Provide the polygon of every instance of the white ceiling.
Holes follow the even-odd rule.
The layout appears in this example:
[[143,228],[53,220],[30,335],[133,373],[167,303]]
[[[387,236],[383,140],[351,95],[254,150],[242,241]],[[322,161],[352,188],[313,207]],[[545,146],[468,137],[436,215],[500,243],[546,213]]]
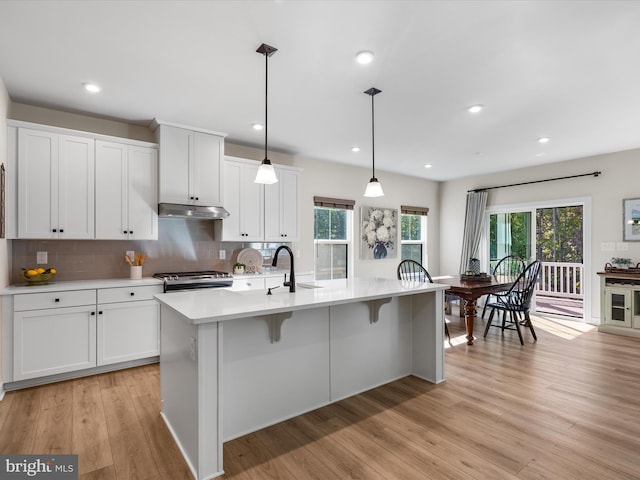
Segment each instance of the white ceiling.
[[[384,170],[436,180],[445,180],[640,147],[640,1],[286,1],[5,1],[0,1],[0,74],[13,101],[143,124],[156,118],[228,133],[227,142],[262,147],[265,133],[251,130],[251,123],[264,121],[264,57],[254,51],[263,42],[279,49],[269,60],[269,145],[272,150],[367,167],[371,165],[371,98],[362,92],[373,86],[383,91],[375,97],[377,175],[384,185]],[[375,63],[365,66],[354,63],[354,54],[367,49],[376,53]],[[89,80],[100,84],[104,90],[98,95],[86,94],[80,86]],[[474,116],[465,108],[480,102],[486,108]],[[545,146],[536,141],[540,136],[552,137]],[[353,145],[362,147],[359,153],[350,152]]]

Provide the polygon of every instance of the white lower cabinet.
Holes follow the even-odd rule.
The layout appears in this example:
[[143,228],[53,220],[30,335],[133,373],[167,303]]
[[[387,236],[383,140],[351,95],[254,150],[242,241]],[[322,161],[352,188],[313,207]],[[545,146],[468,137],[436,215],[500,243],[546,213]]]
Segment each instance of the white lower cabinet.
[[96,366],[96,326],[95,305],[85,306],[14,312],[14,381],[80,370]]
[[159,356],[159,307],[152,295],[162,292],[162,285],[107,288],[14,295],[13,330],[13,381],[17,381],[77,371],[94,367]]
[[104,365],[150,357],[159,355],[159,304],[154,300],[98,305],[97,330],[97,365]]

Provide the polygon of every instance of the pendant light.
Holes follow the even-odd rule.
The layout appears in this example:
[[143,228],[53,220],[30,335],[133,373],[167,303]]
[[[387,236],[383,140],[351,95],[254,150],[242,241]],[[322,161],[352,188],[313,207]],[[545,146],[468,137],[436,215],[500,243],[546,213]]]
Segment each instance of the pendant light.
[[377,197],[384,196],[382,188],[375,175],[375,141],[374,118],[374,96],[382,91],[373,87],[363,92],[371,97],[372,125],[372,176],[366,188],[364,195],[366,197]]
[[265,136],[264,159],[261,164],[256,175],[254,182],[264,184],[272,184],[278,182],[278,180],[273,166],[267,156],[268,146],[268,62],[268,58],[278,50],[273,47],[263,43],[255,52],[265,55],[265,121],[264,128]]

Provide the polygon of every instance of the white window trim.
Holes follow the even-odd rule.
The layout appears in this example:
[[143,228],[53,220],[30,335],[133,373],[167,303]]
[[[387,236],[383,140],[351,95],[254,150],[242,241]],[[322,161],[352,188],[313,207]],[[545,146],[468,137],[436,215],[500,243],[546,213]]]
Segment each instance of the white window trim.
[[[314,270],[315,268],[315,259],[317,256],[317,245],[321,244],[325,245],[329,244],[340,245],[347,244],[347,278],[352,278],[354,274],[354,269],[355,265],[354,258],[354,244],[353,240],[354,224],[354,211],[350,209],[344,209],[346,212],[346,239],[314,239]],[[315,208],[331,208],[329,207],[314,207],[314,226],[315,224]]]
[[[427,221],[428,215],[421,215],[421,224],[420,228],[421,240],[402,240],[402,232],[400,232],[400,246],[405,245],[422,245],[422,250],[423,266],[428,269],[427,239]],[[411,214],[400,214],[403,215],[413,215]]]

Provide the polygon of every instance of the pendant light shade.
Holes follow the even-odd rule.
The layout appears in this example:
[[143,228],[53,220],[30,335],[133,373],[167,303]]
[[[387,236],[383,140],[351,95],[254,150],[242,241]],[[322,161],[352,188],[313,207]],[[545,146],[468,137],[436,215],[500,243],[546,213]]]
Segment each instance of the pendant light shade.
[[265,122],[264,127],[265,137],[264,158],[259,168],[254,181],[255,183],[268,184],[279,182],[273,166],[268,158],[267,151],[268,153],[268,58],[275,53],[277,49],[266,44],[263,44],[255,51],[265,56]]
[[366,188],[364,195],[366,197],[380,197],[384,195],[381,185],[375,175],[375,140],[374,117],[374,96],[382,91],[373,87],[363,92],[366,94],[371,96],[372,126],[372,176]]
[[384,195],[381,185],[375,177],[372,177],[366,187],[364,195],[366,197],[380,197]]
[[272,184],[278,182],[278,178],[277,177],[273,166],[269,160],[265,158],[258,169],[254,182],[264,184]]

